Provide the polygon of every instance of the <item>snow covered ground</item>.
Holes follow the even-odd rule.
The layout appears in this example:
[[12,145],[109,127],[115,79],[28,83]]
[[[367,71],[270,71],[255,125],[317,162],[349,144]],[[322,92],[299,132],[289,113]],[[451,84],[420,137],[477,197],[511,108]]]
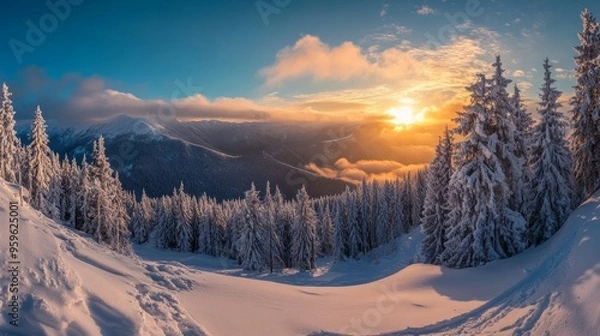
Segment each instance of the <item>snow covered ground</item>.
[[493,262],[475,269],[454,270],[443,267],[410,263],[421,235],[414,233],[357,261],[334,264],[329,260],[320,260],[318,270],[312,274],[287,272],[273,275],[247,274],[230,261],[198,255],[156,250],[150,246],[136,247],[139,257],[123,257],[107,250],[88,237],[47,219],[25,205],[20,207],[19,246],[19,327],[10,326],[9,287],[11,276],[5,270],[9,260],[9,203],[13,198],[11,187],[0,181],[0,262],[4,266],[0,278],[0,335],[263,335],[414,334],[600,335],[600,193],[577,209],[556,236],[544,244],[510,259]]

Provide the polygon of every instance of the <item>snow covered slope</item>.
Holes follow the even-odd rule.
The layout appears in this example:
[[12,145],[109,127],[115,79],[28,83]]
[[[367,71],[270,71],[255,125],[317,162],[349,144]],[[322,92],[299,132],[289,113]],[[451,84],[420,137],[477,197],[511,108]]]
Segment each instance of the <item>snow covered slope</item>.
[[[20,310],[19,327],[10,326],[8,289],[12,277],[4,270],[0,275],[0,335],[238,335],[303,335],[378,334],[401,335],[430,334],[503,335],[600,335],[600,192],[575,212],[556,236],[546,243],[514,258],[494,262],[479,268],[458,270],[416,263],[392,274],[385,259],[378,277],[378,265],[363,266],[365,261],[337,264],[330,268],[321,268],[316,274],[245,275],[230,263],[200,255],[158,251],[145,246],[139,259],[117,255],[95,244],[91,239],[44,218],[25,205],[19,208]],[[9,262],[8,241],[9,202],[13,197],[11,187],[0,181],[0,263],[5,267]],[[360,272],[371,272],[369,277]]]
[[18,237],[19,249],[17,255],[19,273],[18,294],[19,306],[18,327],[9,324],[12,319],[7,313],[12,310],[9,289],[12,282],[12,275],[5,271],[11,259],[9,253],[9,201],[14,200],[13,189],[4,182],[0,180],[0,262],[4,270],[0,275],[0,335],[166,335],[203,335],[204,331],[189,315],[171,290],[164,288],[163,283],[172,283],[172,287],[184,290],[192,289],[193,283],[179,282],[178,275],[163,275],[159,277],[161,281],[146,275],[148,269],[156,266],[143,263],[135,259],[117,255],[99,246],[90,239],[49,220],[25,205],[19,207],[19,228]]

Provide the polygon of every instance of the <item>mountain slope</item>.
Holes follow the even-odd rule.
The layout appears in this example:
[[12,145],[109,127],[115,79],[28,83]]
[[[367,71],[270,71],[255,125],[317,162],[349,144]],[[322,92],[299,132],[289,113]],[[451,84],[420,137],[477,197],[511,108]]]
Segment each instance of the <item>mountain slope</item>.
[[[192,253],[182,254],[159,250],[146,246],[143,258],[119,256],[96,244],[89,238],[42,217],[26,205],[20,207],[19,253],[21,280],[19,290],[22,297],[19,328],[9,325],[8,305],[9,273],[0,274],[0,293],[1,301],[0,334],[19,335],[305,335],[373,334],[404,335],[426,334],[507,335],[597,335],[600,330],[600,217],[600,192],[574,212],[560,231],[548,242],[512,258],[493,262],[478,268],[458,270],[429,265],[414,264],[390,275],[382,270],[381,275],[363,276],[362,271],[377,272],[376,258],[369,267],[363,267],[364,262],[346,262],[313,274],[307,273],[269,275],[245,274],[230,263]],[[0,234],[0,263],[8,266],[8,234],[9,202],[13,196],[10,187],[2,182],[0,186],[0,227],[5,231]],[[356,281],[349,281],[348,274],[354,274]]]
[[[204,193],[219,200],[240,198],[253,182],[261,191],[269,180],[272,186],[278,185],[286,198],[292,198],[304,182],[312,197],[341,193],[348,183],[339,180],[322,177],[301,169],[309,161],[307,152],[296,157],[296,149],[290,149],[277,141],[284,133],[280,130],[274,136],[270,130],[280,129],[275,125],[249,124],[241,125],[208,121],[195,123],[176,121],[162,122],[120,115],[110,119],[84,124],[72,125],[51,121],[47,124],[51,149],[63,156],[76,157],[79,162],[85,153],[90,158],[93,142],[101,135],[106,138],[105,144],[112,168],[119,172],[122,185],[129,190],[135,190],[138,197],[144,188],[149,197],[157,197],[169,194],[183,182],[188,193],[198,196]],[[21,122],[16,129],[24,144],[29,143],[28,134],[30,127],[28,122]],[[279,160],[264,158],[262,148],[272,153],[277,151]],[[315,150],[304,143],[293,144],[305,152]]]
[[[18,298],[20,307],[18,327],[9,324],[12,318],[6,314],[10,309],[9,285],[12,281],[12,275],[4,271],[0,276],[0,309],[3,313],[0,318],[0,335],[191,335],[203,335],[204,331],[187,313],[176,297],[169,291],[161,287],[150,277],[145,275],[147,266],[136,259],[118,255],[98,245],[90,239],[51,221],[25,205],[19,207],[19,230],[18,237],[19,249],[17,257],[19,270]],[[0,235],[0,263],[9,266],[8,233],[9,202],[13,200],[12,189],[0,181],[0,223],[3,231]],[[183,290],[194,288],[192,283],[179,286]]]

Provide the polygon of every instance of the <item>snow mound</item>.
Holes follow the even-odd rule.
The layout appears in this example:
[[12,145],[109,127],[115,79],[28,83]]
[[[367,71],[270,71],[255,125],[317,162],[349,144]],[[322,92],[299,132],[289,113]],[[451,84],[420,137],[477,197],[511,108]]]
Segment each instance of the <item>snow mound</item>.
[[[600,335],[600,253],[600,191],[574,211],[559,232],[549,241],[513,258],[492,263],[480,268],[466,271],[477,277],[483,277],[486,272],[502,270],[504,274],[494,279],[495,284],[505,282],[507,288],[491,298],[478,308],[444,321],[423,327],[406,329],[393,335],[417,334],[528,335]],[[520,272],[524,275],[516,283]]]
[[[161,266],[150,263],[142,263],[137,259],[116,254],[95,243],[92,239],[52,221],[25,205],[19,206],[18,251],[14,259],[9,252],[9,230],[10,202],[15,200],[13,187],[2,181],[0,187],[0,261],[2,265],[18,266],[19,280],[17,293],[19,306],[18,326],[10,325],[14,318],[7,314],[12,311],[10,285],[13,281],[12,274],[4,270],[0,275],[0,335],[207,335],[204,330],[190,316],[172,292],[176,290],[187,291],[193,289],[193,281],[185,279],[183,274],[167,276],[160,282],[155,279],[145,270]],[[8,264],[17,260],[20,264]]]

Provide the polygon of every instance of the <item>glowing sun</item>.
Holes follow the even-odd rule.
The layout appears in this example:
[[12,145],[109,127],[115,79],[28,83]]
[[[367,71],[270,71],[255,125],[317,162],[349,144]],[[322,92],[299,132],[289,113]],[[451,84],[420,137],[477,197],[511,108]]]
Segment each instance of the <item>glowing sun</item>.
[[414,112],[416,111],[412,107],[407,105],[396,107],[390,108],[386,113],[391,117],[390,122],[397,126],[401,128],[410,126],[423,120],[423,113]]

